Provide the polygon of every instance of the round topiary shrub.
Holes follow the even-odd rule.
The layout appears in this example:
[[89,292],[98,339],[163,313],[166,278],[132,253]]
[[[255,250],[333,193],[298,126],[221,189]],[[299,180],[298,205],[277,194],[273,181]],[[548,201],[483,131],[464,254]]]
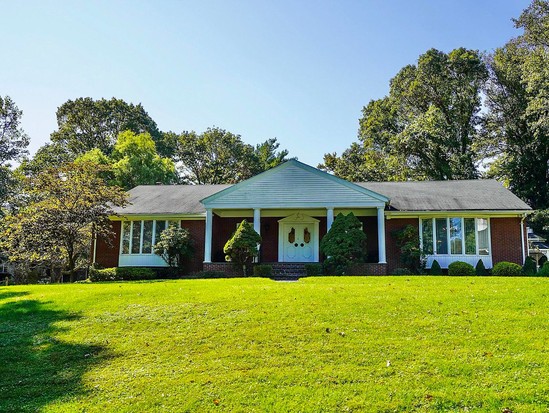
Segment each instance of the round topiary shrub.
[[443,273],[441,268],[440,265],[437,260],[433,260],[430,270],[430,275],[442,275]]
[[503,261],[498,263],[493,267],[492,271],[492,275],[497,276],[522,276],[522,268],[519,264]]
[[548,277],[549,275],[549,261],[546,261],[540,269],[538,270],[537,275],[539,276]]
[[448,267],[448,275],[451,276],[472,276],[476,275],[475,268],[471,265],[467,263],[459,261],[455,261],[457,262],[452,262]]

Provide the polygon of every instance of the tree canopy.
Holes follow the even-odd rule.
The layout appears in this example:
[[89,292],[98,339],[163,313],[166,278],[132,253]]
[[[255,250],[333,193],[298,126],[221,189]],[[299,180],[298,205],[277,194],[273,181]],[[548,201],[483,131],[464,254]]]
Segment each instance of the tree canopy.
[[131,131],[138,134],[147,132],[158,145],[161,153],[170,151],[162,145],[163,136],[154,120],[150,117],[141,104],[135,105],[116,98],[95,100],[89,97],[67,101],[59,107],[56,114],[57,118],[58,129],[51,134],[51,141],[60,145],[73,159],[86,152],[96,148],[109,155],[114,148],[118,135],[125,131]]
[[75,278],[75,272],[79,265],[87,262],[93,234],[108,239],[111,235],[109,216],[113,214],[113,207],[126,205],[126,195],[121,188],[107,185],[98,173],[102,169],[95,163],[68,163],[58,168],[48,170],[25,180],[24,191],[28,203],[17,211],[5,217],[0,236],[0,250],[5,251],[10,260],[14,262],[26,261],[31,262],[54,262],[66,268],[70,274],[72,282]]
[[189,132],[184,132],[175,138],[176,144],[174,159],[179,167],[181,182],[195,184],[213,184],[236,183],[249,178],[257,174],[273,167],[285,161],[288,151],[284,150],[277,153],[279,145],[276,139],[270,139],[254,147],[243,142],[240,136],[219,128],[213,127],[200,134],[193,131]]
[[363,111],[358,134],[360,143],[354,144],[339,157],[335,154],[326,154],[321,168],[333,172],[340,177],[352,180],[458,179],[469,179],[478,177],[475,162],[477,158],[473,145],[480,121],[481,89],[487,77],[487,70],[478,51],[459,48],[447,54],[432,48],[419,57],[417,65],[407,65],[391,80],[389,95],[381,99],[370,101]]
[[0,206],[3,204],[13,186],[13,178],[10,166],[10,162],[19,160],[27,153],[26,149],[29,143],[29,139],[20,126],[22,112],[9,96],[2,97],[0,94]]

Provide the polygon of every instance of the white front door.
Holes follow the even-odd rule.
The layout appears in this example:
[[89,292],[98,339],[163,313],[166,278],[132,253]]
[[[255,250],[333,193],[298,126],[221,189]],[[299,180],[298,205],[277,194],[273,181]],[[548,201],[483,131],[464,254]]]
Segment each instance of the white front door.
[[314,262],[315,258],[315,226],[311,223],[286,223],[283,225],[284,253],[284,262]]

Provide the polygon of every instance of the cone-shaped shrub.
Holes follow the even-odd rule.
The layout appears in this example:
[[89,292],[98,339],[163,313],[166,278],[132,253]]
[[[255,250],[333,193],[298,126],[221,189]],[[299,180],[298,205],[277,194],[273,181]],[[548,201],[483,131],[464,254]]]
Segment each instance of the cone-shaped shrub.
[[528,256],[525,260],[524,264],[522,268],[522,272],[523,274],[528,276],[532,276],[536,275],[537,272],[536,263],[533,258]]
[[252,262],[253,258],[258,255],[258,246],[261,242],[261,237],[246,220],[243,220],[232,237],[227,242],[224,247],[224,252],[226,255],[226,261],[232,262],[237,266],[242,267],[243,275],[246,275],[246,266]]
[[480,259],[479,259],[476,265],[475,270],[477,276],[484,276],[488,275],[488,271],[486,269],[482,260]]
[[443,274],[440,265],[437,260],[434,260],[431,265],[430,271],[430,275],[441,275]]

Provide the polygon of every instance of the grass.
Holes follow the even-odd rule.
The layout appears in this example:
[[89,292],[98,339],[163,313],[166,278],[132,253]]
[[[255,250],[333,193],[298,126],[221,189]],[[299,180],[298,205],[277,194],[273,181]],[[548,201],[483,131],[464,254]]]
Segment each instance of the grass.
[[264,279],[237,279],[0,287],[0,412],[166,412],[341,412],[350,411],[383,412],[435,411],[478,412],[549,412],[549,279],[533,278],[460,277],[329,277],[303,279],[296,283],[276,282]]

